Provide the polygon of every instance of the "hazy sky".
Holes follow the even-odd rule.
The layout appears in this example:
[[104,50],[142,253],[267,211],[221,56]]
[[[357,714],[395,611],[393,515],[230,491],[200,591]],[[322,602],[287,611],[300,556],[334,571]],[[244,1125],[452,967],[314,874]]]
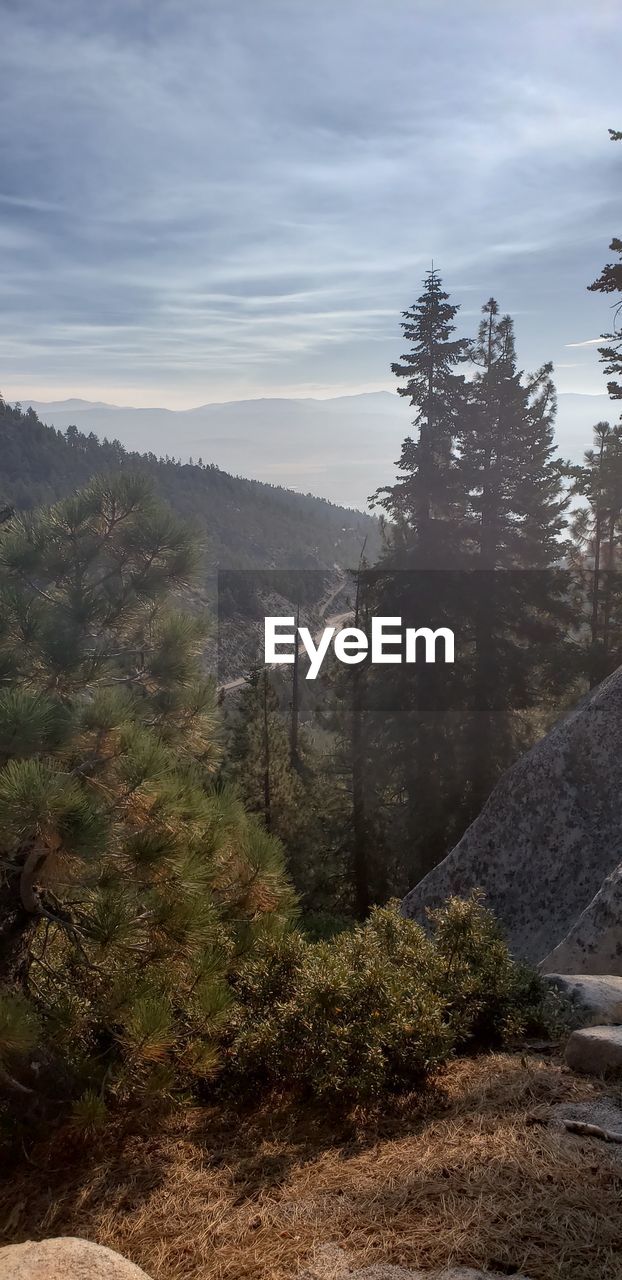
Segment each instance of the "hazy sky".
[[398,313],[418,294],[421,277],[433,257],[462,311],[462,330],[473,332],[481,303],[492,293],[516,318],[521,363],[530,368],[551,357],[562,390],[602,391],[594,339],[609,323],[608,300],[585,290],[604,262],[612,234],[622,234],[622,146],[609,143],[607,127],[622,127],[619,87],[622,42],[619,0],[239,0],[0,0],[0,263],[0,388],[10,397],[53,399],[72,395],[125,403],[177,406],[261,395],[319,395],[394,386],[388,366],[402,352]]

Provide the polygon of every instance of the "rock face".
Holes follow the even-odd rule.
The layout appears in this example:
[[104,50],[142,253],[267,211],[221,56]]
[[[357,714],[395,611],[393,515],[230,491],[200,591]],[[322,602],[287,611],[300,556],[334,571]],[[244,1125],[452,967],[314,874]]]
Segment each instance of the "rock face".
[[144,1272],[120,1255],[107,1248],[79,1238],[71,1237],[61,1237],[38,1242],[29,1242],[0,1248],[0,1280],[150,1280]]
[[622,977],[606,974],[597,976],[587,975],[548,973],[546,977],[547,982],[575,1002],[583,1027],[595,1026],[618,1025],[622,1024]]
[[597,893],[579,917],[568,934],[551,952],[540,965],[542,972],[579,972],[587,974],[622,974],[622,866],[618,866],[606,879]]
[[[622,671],[621,667],[583,700],[501,778],[481,813],[447,857],[412,890],[401,905],[404,914],[425,923],[427,908],[435,908],[450,895],[464,896],[477,887],[484,889],[489,905],[501,921],[514,954],[534,964],[550,956],[550,969],[622,974],[622,925],[615,922],[615,902],[622,898],[622,873],[615,871],[622,860]],[[574,925],[600,893],[607,876],[613,883],[591,918],[594,932],[607,919],[609,934],[602,948],[584,928],[585,943],[574,941]],[[573,939],[561,957],[549,954],[571,934]]]
[[587,1028],[573,1032],[567,1043],[565,1054],[567,1065],[577,1072],[598,1075],[610,1075],[622,1073],[622,1027],[600,1026]]

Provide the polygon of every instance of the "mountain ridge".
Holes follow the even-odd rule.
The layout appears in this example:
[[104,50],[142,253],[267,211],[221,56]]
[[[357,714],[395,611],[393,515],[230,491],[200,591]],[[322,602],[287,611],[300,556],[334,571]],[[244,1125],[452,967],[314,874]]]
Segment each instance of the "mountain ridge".
[[[393,483],[403,440],[411,431],[411,407],[397,392],[381,390],[328,398],[265,397],[216,402],[185,409],[122,406],[73,399],[53,402],[26,400],[43,420],[63,431],[73,425],[102,439],[119,439],[127,449],[143,453],[174,454],[188,460],[200,456],[230,474],[282,486],[300,493],[316,493],[341,506],[366,511],[369,495],[379,487]],[[580,463],[584,450],[592,444],[592,425],[603,418],[617,420],[618,410],[605,394],[559,393],[557,440],[561,456]]]
[[206,545],[206,573],[211,577],[220,569],[317,569],[333,571],[336,565],[343,569],[357,565],[364,539],[374,551],[381,545],[378,521],[369,514],[334,504],[327,499],[231,474],[215,466],[176,462],[170,458],[158,458],[153,451],[130,451],[117,441],[101,441],[76,429],[66,433],[42,422],[33,408],[25,411],[0,403],[0,503],[26,510],[38,505],[53,503],[82,487],[96,474],[136,469],[149,477],[158,493],[182,516],[195,523]]

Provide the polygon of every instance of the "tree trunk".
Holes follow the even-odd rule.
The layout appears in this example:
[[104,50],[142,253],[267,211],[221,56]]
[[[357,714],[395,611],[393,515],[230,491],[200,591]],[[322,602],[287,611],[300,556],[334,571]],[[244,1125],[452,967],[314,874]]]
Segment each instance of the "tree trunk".
[[[363,721],[364,701],[364,673],[359,665],[352,671],[352,705],[351,752],[353,839],[353,865],[356,915],[363,920],[368,914],[370,902],[368,856],[368,842],[365,783]],[[360,582],[361,566],[359,565],[356,594],[354,626],[360,627]]]
[[0,984],[25,988],[30,961],[30,950],[33,937],[38,921],[38,917],[27,911],[21,900],[19,886],[21,873],[21,868],[5,881],[0,890]]

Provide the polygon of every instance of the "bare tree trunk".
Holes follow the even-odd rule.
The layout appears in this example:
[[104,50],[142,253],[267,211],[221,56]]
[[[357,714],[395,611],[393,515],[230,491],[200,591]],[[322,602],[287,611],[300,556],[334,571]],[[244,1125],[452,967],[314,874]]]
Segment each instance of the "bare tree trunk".
[[[352,712],[351,745],[353,844],[353,863],[356,915],[363,920],[369,912],[370,900],[368,857],[368,841],[365,782],[363,721],[364,705],[364,673],[360,664],[352,671]],[[360,587],[364,548],[363,546],[357,579],[354,626],[360,627]]]

